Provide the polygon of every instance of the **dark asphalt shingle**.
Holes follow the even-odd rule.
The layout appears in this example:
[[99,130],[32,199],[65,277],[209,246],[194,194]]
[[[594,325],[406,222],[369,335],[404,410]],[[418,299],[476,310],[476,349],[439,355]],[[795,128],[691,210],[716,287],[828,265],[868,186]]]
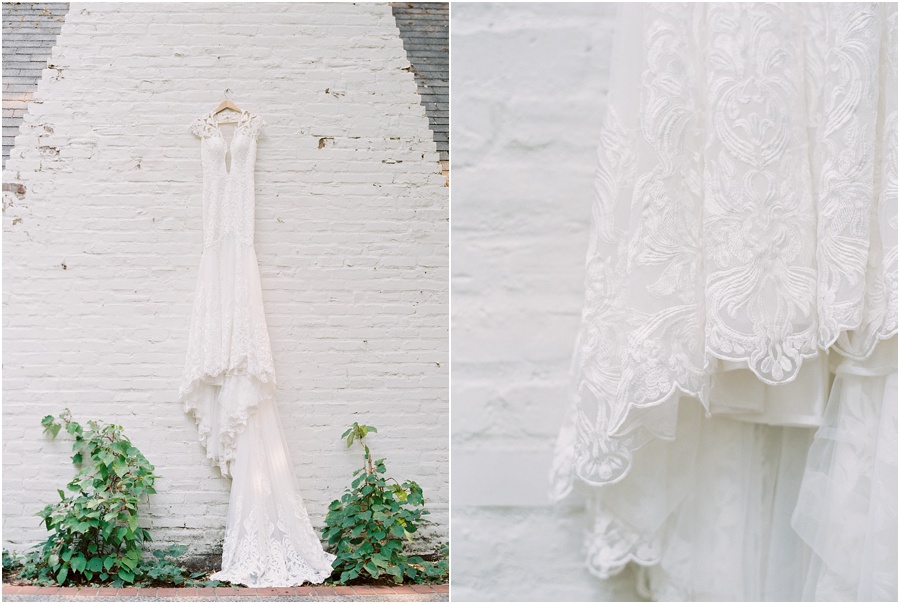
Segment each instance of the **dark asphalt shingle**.
[[393,14],[415,77],[422,104],[425,108],[441,162],[449,160],[449,3],[418,3],[396,2],[391,3]]
[[8,158],[24,114],[24,108],[31,99],[41,77],[69,9],[69,3],[4,2],[2,8],[2,62],[3,84],[2,97],[3,101],[2,118],[2,157],[3,167]]

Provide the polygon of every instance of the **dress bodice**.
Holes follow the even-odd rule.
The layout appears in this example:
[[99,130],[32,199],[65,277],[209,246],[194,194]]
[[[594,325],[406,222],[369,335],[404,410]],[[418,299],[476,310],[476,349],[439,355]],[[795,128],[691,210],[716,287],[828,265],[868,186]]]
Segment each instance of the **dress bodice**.
[[254,174],[258,132],[265,123],[262,118],[245,110],[240,116],[230,142],[226,139],[213,112],[203,115],[192,122],[191,131],[201,139],[201,155],[203,186],[203,219],[204,247],[216,245],[226,236],[232,236],[244,245],[253,245],[255,204],[254,195]]

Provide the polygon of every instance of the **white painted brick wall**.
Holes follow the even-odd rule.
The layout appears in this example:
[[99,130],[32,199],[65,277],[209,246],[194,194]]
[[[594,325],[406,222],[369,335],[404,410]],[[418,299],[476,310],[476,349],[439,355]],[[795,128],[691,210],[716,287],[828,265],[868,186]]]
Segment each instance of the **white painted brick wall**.
[[448,537],[448,197],[428,123],[388,4],[96,4],[74,4],[8,161],[3,183],[22,183],[25,195],[3,192],[3,546],[21,550],[45,537],[34,515],[71,476],[70,441],[61,434],[55,442],[41,435],[40,418],[69,407],[78,420],[100,419],[120,423],[161,474],[145,520],[158,543],[185,543],[198,555],[221,551],[229,485],[207,462],[193,423],[177,401],[201,246],[201,184],[199,140],[187,130],[192,119],[216,107],[229,87],[238,105],[262,115],[268,124],[258,140],[256,247],[278,382],[277,400],[301,487],[314,524],[321,528],[328,503],[341,494],[362,456],[347,451],[338,437],[353,420],[378,426],[369,443],[395,478],[420,481],[434,522],[423,545],[429,548]]
[[492,600],[605,600],[634,598],[630,575],[603,585],[585,570],[581,548],[583,514],[569,505],[551,506],[547,501],[549,460],[566,398],[568,371],[583,300],[583,279],[597,146],[607,90],[614,4],[455,4],[451,11],[453,184],[452,237],[452,306],[453,598],[457,601]]

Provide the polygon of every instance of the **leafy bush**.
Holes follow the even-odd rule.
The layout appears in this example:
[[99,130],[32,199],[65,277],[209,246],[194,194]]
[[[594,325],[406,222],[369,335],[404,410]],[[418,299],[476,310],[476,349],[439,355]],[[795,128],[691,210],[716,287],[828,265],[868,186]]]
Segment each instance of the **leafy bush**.
[[121,426],[89,421],[86,428],[72,419],[68,409],[59,416],[62,425],[49,415],[43,418],[44,431],[55,438],[63,425],[74,438],[72,461],[78,470],[67,486],[68,493],[58,489],[60,501],[46,506],[39,514],[51,534],[41,549],[42,575],[50,572],[57,583],[89,581],[97,577],[102,581],[113,578],[114,583],[129,584],[134,582],[136,570],[142,561],[142,544],[151,538],[146,530],[139,527],[138,505],[144,496],[154,493],[154,467],[124,434]]
[[363,442],[367,434],[378,432],[375,427],[355,423],[342,435],[349,449],[357,440],[364,450],[364,466],[355,472],[353,481],[341,498],[330,504],[323,531],[323,537],[333,549],[337,557],[333,564],[335,581],[343,584],[368,579],[389,578],[396,583],[402,583],[407,579],[416,582],[439,579],[447,575],[446,557],[436,563],[424,560],[421,556],[407,556],[403,551],[404,541],[411,541],[424,516],[430,513],[425,509],[422,488],[414,481],[398,482],[391,478],[383,477],[386,471],[384,459],[373,460],[368,446]]
[[[20,566],[19,577],[40,584],[75,584],[95,581],[120,586],[128,584],[156,584],[193,585],[204,573],[189,574],[173,560],[184,554],[188,548],[176,544],[164,550],[155,550],[152,557],[145,560],[142,555],[143,545],[151,540],[149,532],[139,527],[138,504],[148,495],[156,492],[154,468],[140,451],[125,435],[121,426],[89,421],[86,428],[71,418],[67,409],[59,417],[61,424],[49,415],[43,418],[44,432],[55,438],[63,426],[74,439],[72,461],[78,471],[67,486],[68,493],[59,488],[60,501],[46,506],[38,515],[51,534],[45,542],[21,558],[4,550],[3,559],[4,570]],[[218,585],[218,581],[203,584]]]
[[12,552],[4,548],[2,551],[2,570],[5,577],[7,573],[9,573],[18,571],[22,565],[22,558],[14,552]]
[[213,587],[223,585],[218,581],[199,581],[206,573],[201,572],[189,573],[174,560],[185,554],[188,548],[183,545],[172,545],[164,550],[154,550],[152,557],[142,560],[136,571],[137,583],[154,585],[161,584],[192,587],[196,586]]

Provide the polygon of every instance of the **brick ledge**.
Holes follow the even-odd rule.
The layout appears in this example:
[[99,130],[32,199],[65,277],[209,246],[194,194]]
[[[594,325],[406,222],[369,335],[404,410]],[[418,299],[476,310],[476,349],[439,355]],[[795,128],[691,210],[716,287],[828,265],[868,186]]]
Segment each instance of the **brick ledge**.
[[449,585],[354,586],[312,586],[269,588],[143,588],[95,588],[45,587],[2,584],[2,593],[5,600],[7,596],[35,596],[40,598],[49,597],[82,600],[100,598],[138,600],[156,600],[160,599],[210,601],[226,598],[244,597],[253,599],[270,598],[277,601],[286,597],[342,600],[348,597],[356,601],[392,599],[397,602],[397,596],[433,596],[437,599],[444,600],[441,596],[449,595]]

